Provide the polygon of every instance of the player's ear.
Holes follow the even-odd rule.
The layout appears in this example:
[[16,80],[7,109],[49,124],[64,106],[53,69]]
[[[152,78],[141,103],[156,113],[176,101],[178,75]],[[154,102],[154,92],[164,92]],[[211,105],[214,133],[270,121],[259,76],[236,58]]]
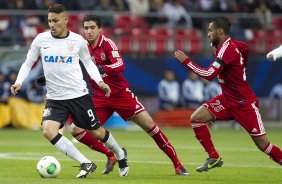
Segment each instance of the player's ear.
[[218,28],[218,33],[219,35],[223,35],[224,34],[224,30],[222,28]]

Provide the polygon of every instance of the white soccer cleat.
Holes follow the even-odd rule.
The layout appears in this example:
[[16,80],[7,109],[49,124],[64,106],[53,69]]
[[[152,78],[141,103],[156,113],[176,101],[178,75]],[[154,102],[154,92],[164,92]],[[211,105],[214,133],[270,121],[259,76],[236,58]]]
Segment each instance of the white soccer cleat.
[[129,171],[129,167],[127,157],[127,153],[125,148],[122,148],[122,149],[124,152],[125,157],[121,160],[118,160],[119,169],[119,173],[121,177],[123,177],[127,176]]

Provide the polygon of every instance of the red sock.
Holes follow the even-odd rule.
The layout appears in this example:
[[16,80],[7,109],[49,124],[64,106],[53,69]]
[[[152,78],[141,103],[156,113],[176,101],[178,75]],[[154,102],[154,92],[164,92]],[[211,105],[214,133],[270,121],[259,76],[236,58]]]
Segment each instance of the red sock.
[[202,122],[192,122],[192,127],[194,131],[195,135],[195,136],[199,141],[201,143],[205,150],[208,154],[210,158],[216,158],[216,159],[220,157],[216,150],[212,141],[210,132],[206,124]]
[[269,142],[265,148],[264,148],[263,152],[270,156],[270,158],[279,164],[282,165],[282,151],[278,147],[274,145]]
[[177,168],[177,167],[182,166],[176,154],[176,152],[174,148],[168,140],[167,138],[162,131],[161,131],[157,125],[154,125],[147,133],[151,136],[162,151],[170,158],[173,163],[174,167]]
[[104,154],[109,158],[115,155],[112,152],[106,148],[102,142],[93,137],[91,133],[86,130],[85,130],[74,136],[77,140],[86,145],[92,149],[96,151],[100,152]]

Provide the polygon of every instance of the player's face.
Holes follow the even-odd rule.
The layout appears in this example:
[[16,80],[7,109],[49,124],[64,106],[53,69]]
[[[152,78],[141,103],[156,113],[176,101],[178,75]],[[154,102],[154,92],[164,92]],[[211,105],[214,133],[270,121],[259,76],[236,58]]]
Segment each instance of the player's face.
[[84,31],[86,38],[90,43],[95,44],[98,42],[98,39],[101,32],[101,28],[98,27],[96,22],[94,21],[85,21],[83,25]]
[[48,16],[48,23],[49,27],[51,30],[52,35],[56,37],[65,37],[67,34],[67,25],[68,19],[66,13],[59,13],[61,14],[53,13],[49,13]]
[[217,46],[219,44],[220,40],[218,32],[218,27],[217,29],[212,21],[211,23],[209,23],[208,33],[208,37],[210,40],[213,46]]

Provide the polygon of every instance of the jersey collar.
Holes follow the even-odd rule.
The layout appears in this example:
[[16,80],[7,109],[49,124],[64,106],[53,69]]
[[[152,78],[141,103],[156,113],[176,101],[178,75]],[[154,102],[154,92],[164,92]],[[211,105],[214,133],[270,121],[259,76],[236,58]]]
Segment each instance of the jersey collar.
[[66,36],[64,37],[57,37],[53,35],[52,35],[51,31],[50,33],[53,38],[59,39],[63,39],[68,37],[70,33],[70,31],[68,31]]

